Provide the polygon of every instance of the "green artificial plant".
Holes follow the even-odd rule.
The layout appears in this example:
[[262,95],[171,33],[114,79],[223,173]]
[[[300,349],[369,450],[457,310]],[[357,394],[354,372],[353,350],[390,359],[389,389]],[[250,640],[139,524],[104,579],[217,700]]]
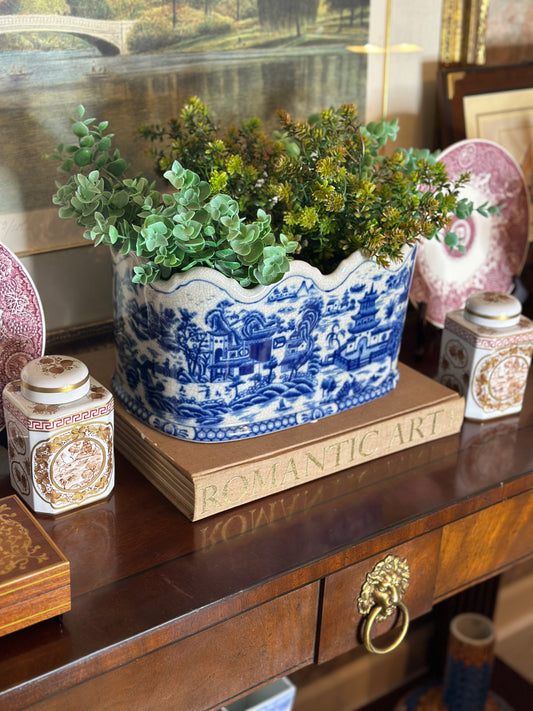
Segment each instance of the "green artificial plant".
[[60,170],[70,175],[63,184],[59,182],[53,200],[61,217],[75,219],[88,239],[140,257],[132,280],[142,284],[170,278],[173,274],[199,265],[214,268],[246,287],[277,282],[288,270],[291,253],[328,274],[353,252],[359,249],[382,265],[401,259],[403,246],[443,234],[449,249],[464,250],[457,235],[446,230],[454,214],[464,220],[476,209],[485,216],[499,208],[485,205],[476,207],[460,194],[469,174],[451,181],[443,164],[427,150],[398,149],[391,155],[382,155],[388,142],[397,138],[398,121],[360,124],[353,104],[325,110],[305,121],[294,121],[284,110],[279,112],[280,127],[269,137],[256,117],[222,131],[216,125],[204,103],[193,97],[183,108],[179,119],[172,119],[167,126],[143,126],[140,131],[152,144],[157,168],[174,190],[162,193],[146,177],[128,177],[128,166],[112,143],[113,134],[107,132],[108,122],[87,118],[81,105],[72,119],[73,143],[59,145],[54,155],[60,162]]
[[461,189],[468,181],[468,173],[452,181],[435,153],[422,149],[397,149],[390,155],[383,154],[387,144],[397,138],[399,127],[398,120],[360,124],[354,104],[324,110],[305,121],[295,121],[284,111],[279,111],[279,129],[268,137],[256,117],[224,130],[217,127],[207,107],[195,96],[183,106],[179,119],[171,119],[165,126],[149,125],[140,127],[141,134],[151,142],[157,170],[165,170],[176,157],[196,171],[218,191],[226,191],[238,200],[243,213],[249,218],[259,206],[271,215],[273,230],[282,232],[291,242],[298,242],[297,257],[317,267],[324,273],[332,272],[343,259],[359,248],[383,266],[399,259],[403,245],[442,235],[449,249],[464,250],[457,235],[447,229],[453,216],[465,219],[475,210],[485,215],[499,210],[494,206],[475,206],[461,195]]
[[257,209],[255,219],[246,221],[240,214],[238,202],[226,193],[213,193],[208,183],[175,160],[164,175],[175,191],[168,193],[156,191],[154,183],[143,177],[127,177],[128,166],[112,146],[113,134],[107,133],[108,123],[85,117],[84,107],[79,105],[76,117],[71,120],[76,143],[58,146],[54,157],[61,162],[60,170],[70,174],[64,185],[56,181],[57,189],[52,201],[59,206],[59,217],[75,219],[85,230],[84,236],[98,244],[107,244],[124,254],[132,252],[142,259],[134,269],[133,281],[142,284],[167,279],[175,273],[200,265],[213,268],[236,280],[244,287],[276,283],[289,268],[288,254],[298,246],[281,234],[277,239],[271,229],[271,218],[261,209]]

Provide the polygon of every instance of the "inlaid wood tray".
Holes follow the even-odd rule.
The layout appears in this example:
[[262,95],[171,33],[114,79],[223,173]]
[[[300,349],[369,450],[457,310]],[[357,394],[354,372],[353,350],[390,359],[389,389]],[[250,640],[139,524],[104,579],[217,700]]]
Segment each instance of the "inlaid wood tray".
[[0,636],[68,611],[71,605],[70,576],[70,566],[68,561],[17,496],[13,495],[0,499]]

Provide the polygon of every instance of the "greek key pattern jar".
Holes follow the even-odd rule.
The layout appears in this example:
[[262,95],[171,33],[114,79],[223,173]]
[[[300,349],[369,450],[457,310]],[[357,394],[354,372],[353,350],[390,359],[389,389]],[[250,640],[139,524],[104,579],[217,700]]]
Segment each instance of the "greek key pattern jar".
[[56,355],[43,357],[27,363],[22,370],[20,380],[13,381],[4,388],[3,401],[8,441],[8,453],[11,484],[22,499],[37,513],[56,514],[106,498],[112,491],[114,483],[113,416],[113,398],[108,390],[91,377],[85,364],[72,357]]
[[464,309],[450,312],[446,317],[441,343],[438,380],[465,397],[465,418],[481,421],[521,411],[533,349],[533,322],[521,314],[521,303],[510,294],[489,291],[474,293],[468,297]]

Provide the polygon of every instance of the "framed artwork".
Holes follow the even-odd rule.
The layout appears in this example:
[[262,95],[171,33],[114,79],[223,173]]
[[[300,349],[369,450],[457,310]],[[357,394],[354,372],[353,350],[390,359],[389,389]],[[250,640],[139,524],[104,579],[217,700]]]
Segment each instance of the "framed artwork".
[[510,90],[485,94],[473,94],[464,97],[465,134],[467,138],[482,138],[494,141],[507,150],[520,166],[529,189],[530,205],[529,241],[533,241],[533,85],[531,88]]
[[[452,143],[466,138],[465,105],[466,98],[481,95],[497,94],[502,92],[513,91],[533,87],[533,62],[524,64],[480,67],[450,67],[439,70],[437,77],[437,90],[438,124],[440,132],[440,147],[443,148]],[[501,98],[493,97],[491,102],[494,107]]]
[[0,238],[20,257],[87,244],[77,228],[60,220],[51,201],[55,188],[56,163],[45,158],[69,132],[69,118],[82,103],[89,115],[109,121],[124,158],[140,173],[150,174],[153,164],[138,130],[142,123],[163,123],[178,115],[187,98],[198,94],[222,126],[256,115],[274,128],[277,108],[302,118],[326,106],[354,101],[364,117],[366,94],[367,55],[347,49],[367,44],[370,19],[370,0],[333,0],[326,3],[318,0],[184,0],[141,0],[128,6],[136,9],[125,13],[126,3],[65,1],[61,3],[63,14],[42,14],[43,3],[35,3],[35,14],[0,14],[0,126],[4,142],[0,162]]

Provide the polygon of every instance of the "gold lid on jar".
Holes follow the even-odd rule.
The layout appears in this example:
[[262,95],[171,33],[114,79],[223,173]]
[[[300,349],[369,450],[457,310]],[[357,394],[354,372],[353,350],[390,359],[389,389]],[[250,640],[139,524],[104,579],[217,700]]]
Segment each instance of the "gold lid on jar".
[[25,398],[35,403],[44,404],[61,404],[68,403],[83,397],[89,392],[90,384],[90,378],[87,366],[76,358],[59,355],[51,355],[42,357],[31,361],[24,366],[21,372],[21,391]]
[[477,325],[497,329],[515,326],[519,323],[521,315],[521,303],[517,298],[509,294],[489,291],[472,293],[467,299],[464,310],[464,315],[465,319]]

